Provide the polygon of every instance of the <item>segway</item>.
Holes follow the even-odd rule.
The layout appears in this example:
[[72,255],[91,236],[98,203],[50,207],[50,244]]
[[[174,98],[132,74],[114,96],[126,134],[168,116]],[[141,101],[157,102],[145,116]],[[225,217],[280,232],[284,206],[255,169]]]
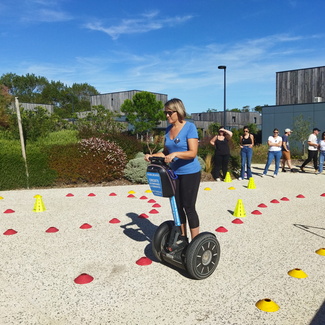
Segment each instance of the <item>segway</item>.
[[152,249],[155,256],[160,262],[165,262],[182,269],[188,272],[191,277],[195,279],[204,279],[210,276],[214,271],[218,264],[220,256],[220,245],[215,235],[208,232],[203,232],[196,236],[189,244],[180,239],[181,232],[180,228],[181,224],[175,197],[176,181],[177,177],[165,162],[163,157],[150,157],[150,163],[147,169],[147,177],[150,188],[152,192],[155,196],[165,197],[169,197],[172,212],[174,220],[164,221],[158,228],[153,236],[152,245]]

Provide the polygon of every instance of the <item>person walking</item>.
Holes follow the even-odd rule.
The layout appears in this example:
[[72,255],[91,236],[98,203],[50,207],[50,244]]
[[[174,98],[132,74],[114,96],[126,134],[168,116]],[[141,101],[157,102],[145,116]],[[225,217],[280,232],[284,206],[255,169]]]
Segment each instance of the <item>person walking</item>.
[[318,135],[320,131],[318,128],[314,128],[313,131],[313,133],[309,135],[308,140],[308,157],[303,163],[300,167],[301,171],[304,172],[305,172],[304,168],[307,164],[313,160],[314,170],[316,174],[318,171],[317,161],[318,155],[318,142],[317,135]]
[[282,168],[282,172],[286,172],[285,167],[286,162],[291,172],[294,172],[291,162],[291,157],[289,141],[289,136],[291,135],[292,131],[291,129],[287,128],[284,130],[284,134],[282,137],[282,162],[281,160]]
[[215,146],[214,164],[213,175],[214,179],[217,181],[221,181],[220,173],[220,169],[222,169],[223,177],[224,179],[228,170],[228,164],[230,156],[229,140],[230,140],[233,134],[231,131],[227,130],[222,126],[218,129],[218,134],[211,139],[210,142],[211,145]]
[[164,157],[166,162],[178,177],[176,180],[176,191],[175,195],[177,207],[180,216],[181,224],[181,234],[178,238],[177,243],[179,249],[186,246],[188,242],[187,235],[187,221],[189,226],[192,239],[199,234],[199,218],[195,206],[201,178],[201,167],[197,157],[198,147],[198,134],[197,129],[194,124],[185,120],[186,113],[184,105],[180,99],[175,98],[165,102],[164,112],[166,116],[167,120],[170,125],[166,128],[164,147],[163,151],[152,155],[146,154],[144,159],[149,162],[149,157],[155,156],[158,157]]
[[241,171],[240,176],[238,180],[242,181],[245,177],[245,166],[247,169],[247,179],[248,179],[252,177],[251,167],[251,163],[253,152],[254,141],[254,137],[253,135],[249,133],[249,128],[246,126],[244,126],[243,130],[244,134],[240,136],[240,145],[241,151],[240,150],[241,159]]
[[275,162],[275,170],[273,176],[274,179],[277,176],[279,168],[281,156],[282,139],[279,135],[279,131],[276,127],[273,131],[273,136],[269,136],[268,140],[268,144],[269,148],[268,153],[267,162],[264,169],[263,174],[261,174],[261,178],[262,177],[266,176],[267,173],[270,165],[272,162],[274,158]]
[[320,142],[319,143],[319,152],[320,150],[319,157],[319,165],[318,174],[321,174],[323,171],[323,167],[325,159],[325,132],[323,132],[321,138]]

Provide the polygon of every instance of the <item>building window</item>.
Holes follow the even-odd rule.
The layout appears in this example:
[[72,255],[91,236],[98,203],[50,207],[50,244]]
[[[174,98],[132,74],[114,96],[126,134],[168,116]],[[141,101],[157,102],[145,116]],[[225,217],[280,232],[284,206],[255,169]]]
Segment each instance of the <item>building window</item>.
[[255,116],[254,118],[254,122],[256,125],[257,121],[257,118]]
[[232,122],[235,123],[236,123],[236,117],[234,116],[232,116]]

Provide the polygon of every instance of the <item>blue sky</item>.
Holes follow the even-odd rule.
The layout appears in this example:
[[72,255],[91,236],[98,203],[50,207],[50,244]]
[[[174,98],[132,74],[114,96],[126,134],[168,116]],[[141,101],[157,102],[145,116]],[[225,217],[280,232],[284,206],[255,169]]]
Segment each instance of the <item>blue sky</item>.
[[188,113],[201,112],[211,109],[223,110],[223,70],[217,70],[219,65],[227,65],[227,108],[240,108],[244,106],[275,105],[275,72],[325,65],[325,0],[168,0],[164,1],[146,0],[16,0],[0,2],[0,75],[11,72],[20,75],[30,73],[70,85],[74,83],[89,83],[101,93],[138,89],[167,94],[169,98],[178,97],[184,101]]

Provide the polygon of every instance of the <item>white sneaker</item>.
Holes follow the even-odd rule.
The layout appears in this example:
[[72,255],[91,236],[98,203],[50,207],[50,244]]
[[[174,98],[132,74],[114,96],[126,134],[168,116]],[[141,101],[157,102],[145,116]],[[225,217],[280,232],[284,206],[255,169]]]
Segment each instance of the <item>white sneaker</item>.
[[240,181],[244,180],[240,177],[237,179]]
[[263,177],[266,175],[264,174],[259,175],[262,177]]
[[275,178],[278,176],[275,174],[274,173],[272,177]]
[[217,183],[218,182],[221,182],[221,179],[220,178],[216,178]]

